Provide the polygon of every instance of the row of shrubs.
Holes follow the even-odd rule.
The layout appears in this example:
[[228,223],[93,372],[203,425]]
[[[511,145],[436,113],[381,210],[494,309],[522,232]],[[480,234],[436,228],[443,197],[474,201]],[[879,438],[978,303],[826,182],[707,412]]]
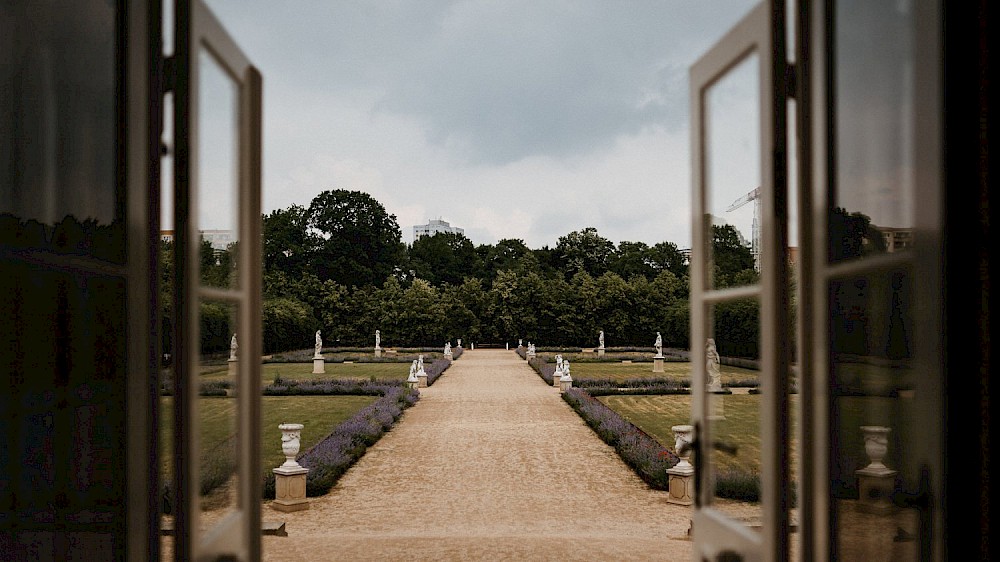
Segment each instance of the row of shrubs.
[[[358,411],[354,416],[334,427],[330,434],[297,458],[298,463],[309,469],[306,479],[306,496],[313,497],[326,494],[346,471],[364,454],[366,450],[385,434],[399,418],[404,410],[419,400],[419,391],[401,385],[382,382],[354,382],[330,380],[326,381],[289,381],[281,385],[269,385],[264,391],[268,395],[317,394],[339,395],[354,394],[381,395],[379,399]],[[264,477],[263,496],[269,500],[275,497],[275,475],[269,472]]]

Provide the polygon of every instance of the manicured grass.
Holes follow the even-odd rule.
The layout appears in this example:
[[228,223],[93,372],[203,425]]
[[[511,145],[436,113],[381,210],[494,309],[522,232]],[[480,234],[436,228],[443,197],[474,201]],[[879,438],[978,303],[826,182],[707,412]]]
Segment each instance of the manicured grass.
[[[571,360],[571,373],[574,378],[583,378],[623,380],[637,378],[665,378],[678,381],[689,381],[691,376],[691,364],[687,362],[664,362],[664,373],[652,373],[652,363],[627,363],[578,362],[574,364]],[[720,368],[723,386],[738,381],[757,380],[758,372],[753,370],[730,366],[723,364]]]
[[[376,379],[385,380],[405,380],[408,375],[410,363],[328,363],[324,365],[325,374],[312,374],[313,364],[309,363],[268,363],[261,365],[261,378],[263,386],[272,383],[277,375],[286,380],[352,379],[369,380],[373,375]],[[223,380],[228,379],[227,371],[222,371],[201,376],[201,381]],[[432,362],[425,357],[425,364]]]
[[[713,449],[713,460],[720,469],[729,469],[742,472],[760,472],[760,418],[759,413],[760,395],[716,395],[724,400],[724,419],[712,421],[712,436],[713,440],[738,447],[735,456]],[[691,395],[668,395],[658,396],[636,395],[599,396],[599,399],[626,419],[653,437],[670,450],[674,450],[674,436],[670,426],[691,424]],[[791,395],[791,409],[794,413],[797,403],[797,395]],[[796,421],[793,415],[791,432],[794,436],[796,429]],[[795,444],[793,439],[793,470],[795,462],[794,448]]]
[[[281,433],[277,426],[282,423],[302,423],[304,427],[301,434],[300,454],[325,437],[339,424],[367,405],[377,400],[377,396],[263,396],[261,400],[261,469],[264,473],[280,465],[285,460],[281,450]],[[199,444],[202,451],[221,449],[234,433],[236,399],[223,397],[199,398]],[[173,397],[161,397],[160,426],[163,482],[167,482],[172,473]]]

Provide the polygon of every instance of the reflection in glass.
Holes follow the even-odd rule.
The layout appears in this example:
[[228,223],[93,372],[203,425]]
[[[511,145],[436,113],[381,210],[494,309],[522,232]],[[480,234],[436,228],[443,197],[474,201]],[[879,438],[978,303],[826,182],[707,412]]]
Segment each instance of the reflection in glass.
[[712,228],[712,243],[711,254],[714,265],[714,287],[754,284],[757,276],[744,272],[759,270],[760,248],[760,188],[761,190],[759,62],[755,53],[731,70],[708,90],[705,103],[706,135],[705,157],[706,163],[705,178],[707,211]]
[[888,559],[909,552],[902,559],[914,559],[916,555],[914,538],[918,532],[916,511],[901,507],[900,497],[915,496],[920,486],[920,471],[915,460],[914,445],[920,437],[914,404],[915,382],[912,367],[913,294],[912,275],[906,268],[834,279],[829,284],[831,351],[831,420],[830,451],[831,494],[836,510],[833,521],[838,543],[836,547],[843,559]]
[[18,25],[4,25],[0,40],[0,118],[0,244],[25,249],[43,250],[63,254],[86,255],[123,264],[124,260],[124,196],[117,183],[116,90],[115,10],[113,2],[84,0],[66,6],[18,0],[5,2],[3,10]]
[[755,298],[743,298],[716,304],[710,310],[713,325],[712,336],[700,348],[706,355],[707,422],[712,444],[709,454],[711,482],[715,497],[742,501],[759,502],[761,481],[761,431],[759,351],[760,342],[759,301]]
[[238,278],[236,274],[238,243],[238,86],[207,51],[203,50],[199,54],[198,147],[198,197],[199,215],[201,282],[207,286],[226,288],[238,288]]
[[201,356],[198,373],[199,395],[197,416],[199,445],[200,493],[202,497],[202,508],[210,522],[215,516],[236,508],[236,478],[238,439],[237,404],[236,400],[239,364],[243,359],[236,334],[237,326],[237,306],[226,302],[206,300],[200,303],[200,338]]
[[910,2],[870,2],[852,0],[837,3],[835,38],[835,141],[836,167],[832,174],[836,181],[831,206],[835,211],[831,217],[830,260],[835,261],[860,257],[879,252],[904,250],[912,245],[913,189],[913,159],[912,142],[914,127],[913,101],[914,95],[913,68],[913,18]]

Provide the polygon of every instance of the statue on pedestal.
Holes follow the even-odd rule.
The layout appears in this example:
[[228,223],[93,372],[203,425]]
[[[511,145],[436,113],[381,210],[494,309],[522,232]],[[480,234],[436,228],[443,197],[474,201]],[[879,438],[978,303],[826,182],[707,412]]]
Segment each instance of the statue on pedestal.
[[599,348],[603,349],[605,347],[604,342],[604,332],[602,329],[599,334]]
[[720,357],[717,351],[716,345],[713,338],[708,338],[706,345],[706,369],[708,381],[708,391],[722,391],[720,365]]
[[656,349],[656,357],[662,357],[662,337],[660,333],[661,332],[657,332],[657,336],[654,345]]
[[322,344],[321,331],[317,330],[315,334],[315,350],[314,357],[320,357],[321,355]]
[[233,361],[237,360],[236,356],[238,347],[237,338],[236,334],[234,333],[231,340],[230,351],[230,360]]
[[376,330],[375,333],[375,349],[380,349],[380,343],[381,339],[380,334],[380,330]]

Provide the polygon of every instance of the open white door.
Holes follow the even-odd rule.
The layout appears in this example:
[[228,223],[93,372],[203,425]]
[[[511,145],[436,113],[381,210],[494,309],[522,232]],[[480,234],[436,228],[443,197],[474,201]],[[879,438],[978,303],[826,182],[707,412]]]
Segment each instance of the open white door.
[[[176,1],[176,53],[174,57],[175,140],[175,209],[177,274],[175,292],[176,327],[175,354],[177,389],[174,403],[176,446],[174,469],[178,502],[175,525],[175,557],[179,560],[260,560],[261,497],[260,446],[261,262],[261,76],[210,11],[198,0]],[[200,397],[201,373],[213,368],[225,374],[229,397]],[[201,511],[207,502],[216,508],[207,513]]]
[[[789,514],[789,354],[794,340],[789,321],[787,261],[787,199],[785,149],[786,79],[784,52],[784,6],[763,1],[691,67],[693,207],[693,238],[691,262],[691,342],[696,499],[692,527],[697,560],[788,560]],[[722,355],[758,356],[760,361],[760,394],[747,397],[726,394],[708,378],[706,354],[709,346]],[[759,466],[761,517],[750,522],[729,516],[716,496],[716,485],[724,485],[731,465]],[[755,250],[759,277],[725,278],[717,274],[715,265],[723,256],[713,256],[713,237],[724,238],[740,237]],[[737,424],[756,426],[760,444],[759,451],[728,450],[726,434]],[[726,415],[726,402],[745,399],[759,401],[759,420],[739,420]],[[732,331],[734,313],[744,319],[758,317],[757,330]]]

